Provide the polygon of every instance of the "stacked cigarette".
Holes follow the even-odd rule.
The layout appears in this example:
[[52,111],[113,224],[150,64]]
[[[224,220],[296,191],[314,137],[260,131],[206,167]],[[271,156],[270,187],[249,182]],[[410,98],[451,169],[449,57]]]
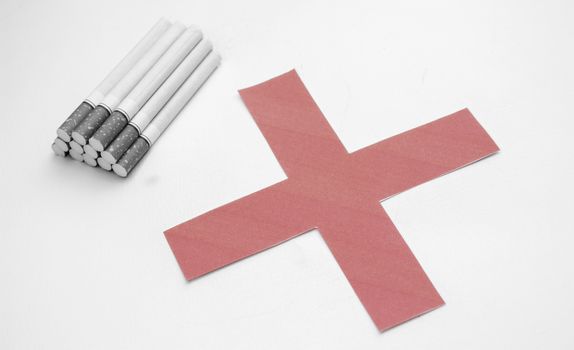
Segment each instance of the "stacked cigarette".
[[73,159],[114,173],[125,178],[144,156],[221,62],[219,55],[212,51],[212,47],[209,41],[202,38],[202,34],[198,29],[160,19],[155,25],[62,124],[57,131],[58,136],[52,145],[54,153],[64,157],[69,154]]

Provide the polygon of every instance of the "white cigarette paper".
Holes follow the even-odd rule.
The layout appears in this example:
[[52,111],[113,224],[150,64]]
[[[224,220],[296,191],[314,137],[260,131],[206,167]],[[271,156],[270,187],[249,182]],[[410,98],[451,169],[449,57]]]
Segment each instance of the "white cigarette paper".
[[90,103],[94,107],[102,101],[104,97],[130,70],[144,55],[167,30],[171,24],[167,19],[161,18],[132,49],[116,66],[104,79],[90,94],[85,100]]
[[116,109],[122,112],[130,121],[134,116],[146,102],[178,66],[191,50],[195,47],[202,37],[202,33],[197,28],[188,28],[169,48],[151,69],[145,75]]
[[121,177],[126,177],[136,166],[179,113],[216,68],[220,61],[220,57],[212,51],[201,63],[198,67],[184,83],[159,113],[151,122],[141,135],[129,148],[116,163],[111,166],[114,173]]
[[127,95],[149,70],[181,34],[185,30],[185,26],[178,22],[171,25],[167,31],[161,35],[161,36],[131,69],[119,81],[105,96],[100,103],[100,105],[106,106],[111,113]]
[[207,40],[202,40],[183,61],[166,81],[161,86],[145,104],[135,116],[130,123],[140,132],[145,129],[161,109],[169,100],[173,96],[176,91],[199,65],[209,53],[212,49],[211,43]]
[[185,31],[170,47],[144,76],[110,116],[105,121],[92,136],[89,141],[94,150],[102,152],[110,145],[127,124],[140,109],[144,104],[178,66],[185,57],[201,39],[201,32],[194,28],[190,28]]
[[[197,44],[161,86],[145,104],[127,126],[122,125],[122,120],[115,119],[109,123],[116,129],[124,128],[116,133],[107,128],[101,135],[97,135],[100,140],[97,140],[95,135],[90,141],[96,150],[102,149],[101,157],[110,163],[115,164],[120,157],[125,153],[137,138],[178,89],[197,67],[211,50],[211,42],[204,40]],[[100,127],[103,129],[109,121]],[[96,134],[98,134],[102,130],[100,129]]]
[[183,84],[159,113],[151,122],[143,132],[142,136],[149,142],[150,146],[153,145],[170,124],[177,116],[191,98],[217,67],[221,59],[217,53],[211,52],[201,63],[197,69],[192,74]]

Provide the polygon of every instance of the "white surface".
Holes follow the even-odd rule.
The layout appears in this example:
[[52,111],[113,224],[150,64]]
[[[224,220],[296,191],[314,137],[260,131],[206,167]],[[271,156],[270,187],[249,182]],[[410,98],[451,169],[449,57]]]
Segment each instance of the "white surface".
[[[574,2],[562,1],[391,2],[239,1],[164,1],[153,3],[130,1],[3,1],[0,5],[0,62],[2,117],[1,156],[6,166],[0,172],[0,349],[542,349],[573,349],[572,316],[574,309],[574,231],[572,221],[574,150],[572,103],[574,99]],[[400,195],[382,203],[448,304],[439,309],[382,334],[376,330],[317,231],[189,283],[185,282],[162,234],[162,230],[285,178],[282,171],[235,90],[266,80],[295,67],[348,150],[354,150],[468,106],[500,146],[502,153]],[[131,45],[161,16],[196,24],[223,57],[223,63],[129,178],[124,179],[54,155],[49,148],[56,129],[88,91],[124,56],[126,45]]]

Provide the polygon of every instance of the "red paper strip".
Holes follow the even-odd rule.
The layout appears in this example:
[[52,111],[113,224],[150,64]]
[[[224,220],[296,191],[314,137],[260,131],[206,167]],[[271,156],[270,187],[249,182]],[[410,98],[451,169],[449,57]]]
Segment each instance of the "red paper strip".
[[444,303],[379,202],[383,199],[418,185],[497,152],[497,146],[468,110],[461,111],[349,154],[345,149],[294,70],[266,82],[240,91],[241,96],[287,175],[288,179],[181,224],[164,233],[185,277],[190,280],[270,247],[317,227],[341,268],[372,319],[381,331],[387,329],[440,306]]

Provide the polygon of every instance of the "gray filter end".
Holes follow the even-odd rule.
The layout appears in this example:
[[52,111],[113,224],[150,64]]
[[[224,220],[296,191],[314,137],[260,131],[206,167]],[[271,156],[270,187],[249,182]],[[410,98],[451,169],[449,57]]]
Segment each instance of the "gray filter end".
[[102,152],[114,139],[124,128],[127,125],[128,121],[127,117],[121,112],[115,110],[105,121],[94,134],[89,141],[90,145],[97,151]]
[[130,124],[129,123],[113,141],[101,155],[105,160],[111,164],[115,164],[135,141],[136,141],[139,135],[138,131],[135,127]]
[[91,105],[86,102],[82,102],[57,130],[57,134],[59,138],[66,142],[71,142],[71,135],[74,130],[88,115],[93,109]]
[[122,177],[126,177],[134,168],[148,151],[150,147],[149,143],[140,136],[134,143],[126,152],[117,163],[112,166],[113,171],[118,175]]
[[88,115],[75,129],[72,133],[72,137],[75,141],[81,145],[86,145],[87,141],[107,118],[109,114],[108,110],[102,106],[96,106]]

